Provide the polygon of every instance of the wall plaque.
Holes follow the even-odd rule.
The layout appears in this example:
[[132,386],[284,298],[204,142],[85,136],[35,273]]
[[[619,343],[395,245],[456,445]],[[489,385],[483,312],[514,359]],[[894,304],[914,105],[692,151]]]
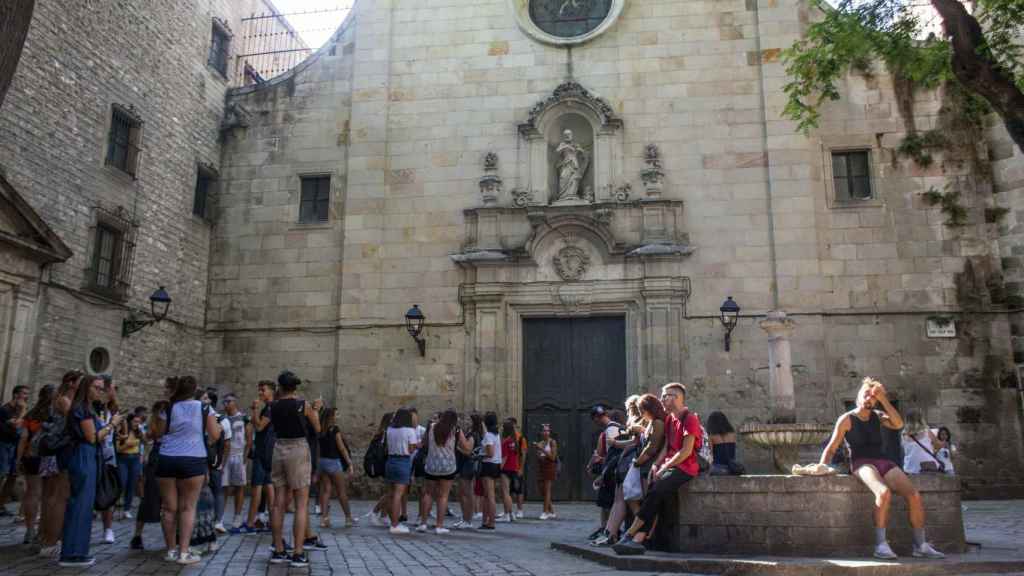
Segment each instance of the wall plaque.
[[926,320],[926,333],[928,338],[956,338],[956,326],[955,321],[951,318],[933,317]]

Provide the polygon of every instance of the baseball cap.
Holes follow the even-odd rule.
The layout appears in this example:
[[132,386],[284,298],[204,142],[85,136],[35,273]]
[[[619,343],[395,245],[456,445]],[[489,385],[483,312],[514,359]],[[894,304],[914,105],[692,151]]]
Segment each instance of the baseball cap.
[[595,418],[606,414],[606,411],[604,407],[600,405],[596,405],[592,407],[590,413],[590,417]]

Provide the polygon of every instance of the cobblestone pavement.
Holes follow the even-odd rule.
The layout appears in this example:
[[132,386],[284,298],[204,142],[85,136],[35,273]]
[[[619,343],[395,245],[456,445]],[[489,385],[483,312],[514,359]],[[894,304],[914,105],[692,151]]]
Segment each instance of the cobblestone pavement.
[[[92,552],[97,560],[96,565],[85,571],[59,568],[55,559],[29,555],[21,542],[25,529],[13,524],[10,517],[0,518],[0,574],[18,576],[97,574],[116,576],[135,574],[158,575],[210,575],[233,576],[307,574],[317,575],[342,574],[357,576],[523,576],[570,575],[604,576],[615,572],[593,563],[551,550],[548,545],[554,540],[583,539],[596,525],[596,510],[591,503],[561,504],[556,507],[560,518],[552,521],[535,520],[540,506],[527,504],[527,520],[511,524],[499,524],[496,532],[454,531],[450,535],[418,534],[392,538],[385,529],[362,525],[349,529],[336,527],[319,531],[329,550],[311,553],[311,568],[301,569],[270,565],[268,561],[271,539],[269,534],[246,536],[229,535],[219,540],[222,548],[195,566],[184,568],[161,560],[163,544],[158,525],[147,526],[144,536],[147,551],[133,551],[128,548],[134,522],[121,520],[115,523],[116,545],[101,544],[101,522],[94,523]],[[984,547],[1019,550],[1024,539],[1024,501],[1006,502],[966,502],[965,519],[969,541],[981,543]],[[364,515],[370,508],[370,502],[355,502],[353,506],[355,514]],[[333,507],[332,522],[334,526],[344,525],[336,503]]]

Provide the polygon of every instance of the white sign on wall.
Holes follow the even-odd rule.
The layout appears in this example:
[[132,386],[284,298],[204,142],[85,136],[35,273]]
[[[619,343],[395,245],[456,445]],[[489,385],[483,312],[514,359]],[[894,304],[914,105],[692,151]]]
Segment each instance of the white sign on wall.
[[926,324],[926,329],[927,337],[932,338],[956,338],[956,328],[955,321],[951,318],[945,318],[937,317],[935,318],[928,318]]

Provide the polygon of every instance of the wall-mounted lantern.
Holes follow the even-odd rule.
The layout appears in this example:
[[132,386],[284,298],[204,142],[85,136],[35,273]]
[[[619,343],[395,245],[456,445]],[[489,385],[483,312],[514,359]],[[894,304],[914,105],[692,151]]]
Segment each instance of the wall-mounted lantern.
[[417,343],[421,356],[425,356],[426,340],[421,335],[425,320],[425,317],[418,305],[415,305],[408,310],[405,316],[407,331]]
[[162,285],[149,298],[151,305],[151,313],[152,319],[144,320],[137,319],[134,312],[130,313],[129,317],[123,320],[122,337],[126,339],[129,335],[139,331],[148,326],[159,322],[166,318],[172,301],[170,297]]
[[741,308],[730,295],[720,308],[720,321],[725,329],[724,344],[725,351],[730,351],[731,338],[731,334],[738,322],[739,315]]

